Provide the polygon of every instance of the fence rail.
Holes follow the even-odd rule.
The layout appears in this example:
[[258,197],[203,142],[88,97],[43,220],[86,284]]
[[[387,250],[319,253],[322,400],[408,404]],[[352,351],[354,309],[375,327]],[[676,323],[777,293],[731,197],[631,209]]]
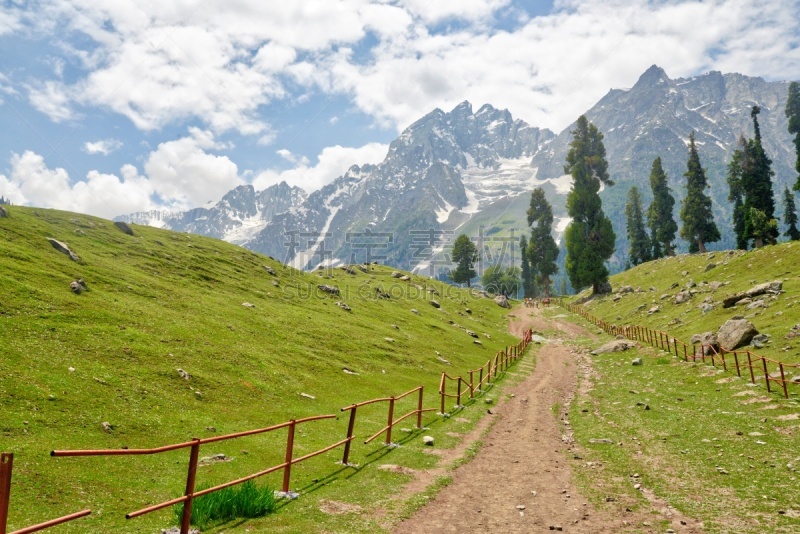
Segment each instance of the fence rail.
[[[524,332],[521,341],[498,352],[481,367],[468,371],[469,382],[461,376],[453,377],[445,372],[441,374],[439,391],[440,399],[440,413],[445,413],[446,398],[456,398],[456,407],[461,407],[461,399],[466,390],[462,390],[462,383],[469,391],[469,399],[474,398],[476,388],[481,394],[484,383],[491,384],[491,377],[497,378],[498,371],[505,372],[510,365],[519,359],[531,341],[533,332],[529,329]],[[447,386],[448,382],[455,382],[456,393],[447,393]],[[479,379],[476,386],[473,378],[477,372]]]
[[[74,450],[52,450],[51,457],[120,456],[152,455],[183,449],[190,449],[184,495],[126,514],[126,520],[182,503],[184,505],[180,529],[181,534],[189,533],[192,504],[194,499],[283,469],[282,492],[289,493],[291,466],[344,445],[342,464],[349,465],[358,407],[386,402],[388,406],[387,424],[364,441],[368,443],[385,433],[385,444],[391,445],[392,428],[403,420],[416,415],[416,428],[422,428],[422,413],[436,411],[436,408],[423,408],[424,386],[419,386],[399,395],[374,399],[346,406],[339,411],[351,412],[346,437],[313,452],[297,458],[293,457],[296,425],[335,418],[337,415],[318,415],[290,421],[263,428],[166,445],[159,447],[140,449]],[[209,488],[196,491],[195,486],[200,447],[206,444],[276,431],[287,428],[286,448],[283,462],[247,476]],[[470,396],[474,394],[473,374],[481,373],[477,385],[480,392],[485,380],[489,384],[491,373],[496,379],[498,370],[503,371],[519,358],[531,340],[532,332],[527,330],[521,341],[500,351],[482,367],[469,371],[470,382],[458,377],[459,391],[462,383],[469,384]],[[11,487],[11,472],[13,461],[13,453],[3,453],[0,463],[0,534],[7,534],[7,521]],[[8,534],[27,534],[90,515],[89,509],[19,530]],[[395,418],[396,402],[417,392],[416,407],[407,413]],[[441,397],[441,413],[444,414],[445,396],[454,396],[445,392],[445,373],[443,373],[439,393]],[[460,393],[456,396],[460,405]]]
[[[10,497],[11,482],[13,466],[13,453],[2,453],[0,456],[0,534],[6,534],[7,529],[8,509]],[[9,534],[26,534],[39,531],[77,519],[91,515],[91,510],[87,509],[82,511],[64,516],[21,529],[15,531]]]
[[[778,384],[785,398],[789,398],[788,385],[800,386],[800,381],[787,379],[786,369],[800,369],[800,364],[783,362],[758,355],[748,350],[744,351],[730,350],[710,344],[688,344],[667,332],[636,325],[618,326],[596,317],[579,305],[560,302],[563,307],[601,328],[610,335],[622,335],[630,339],[643,342],[672,354],[687,361],[709,363],[713,366],[722,365],[724,371],[729,371],[729,360],[726,355],[733,355],[733,367],[738,376],[742,377],[742,370],[748,370],[751,383],[756,384],[756,369],[762,373],[767,391],[772,392],[771,382]],[[747,364],[740,360],[740,356],[746,356]],[[768,371],[770,367],[777,369],[772,372]]]

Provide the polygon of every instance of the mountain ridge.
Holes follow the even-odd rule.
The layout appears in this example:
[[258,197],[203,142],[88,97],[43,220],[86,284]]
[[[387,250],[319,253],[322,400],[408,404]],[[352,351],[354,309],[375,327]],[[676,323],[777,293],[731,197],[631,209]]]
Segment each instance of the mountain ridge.
[[[456,232],[466,232],[478,241],[484,234],[495,235],[501,248],[524,231],[526,202],[518,198],[542,186],[554,208],[557,227],[563,230],[568,220],[564,204],[571,179],[562,172],[574,124],[556,134],[533,126],[487,103],[474,112],[471,102],[463,101],[447,113],[437,107],[407,127],[390,145],[385,158],[380,164],[354,165],[329,184],[288,205],[286,210],[250,226],[238,224],[237,243],[304,269],[323,263],[346,263],[377,260],[405,269],[426,268],[436,277],[449,263],[444,251]],[[626,256],[624,204],[628,187],[638,186],[645,204],[650,201],[649,172],[654,157],[660,157],[676,202],[676,221],[682,199],[689,133],[695,131],[702,164],[706,170],[717,223],[723,231],[723,240],[711,248],[733,248],[725,168],[739,135],[752,136],[749,110],[759,104],[764,146],[773,161],[775,194],[794,182],[794,153],[783,112],[789,82],[770,82],[740,74],[711,71],[694,77],[671,79],[663,68],[652,64],[629,89],[612,89],[584,114],[603,133],[610,175],[616,184],[600,193],[617,235],[616,251],[610,263],[613,273],[622,269]],[[193,227],[187,221],[184,228],[229,240],[237,217],[201,212]],[[230,203],[213,208],[229,214],[238,210]]]

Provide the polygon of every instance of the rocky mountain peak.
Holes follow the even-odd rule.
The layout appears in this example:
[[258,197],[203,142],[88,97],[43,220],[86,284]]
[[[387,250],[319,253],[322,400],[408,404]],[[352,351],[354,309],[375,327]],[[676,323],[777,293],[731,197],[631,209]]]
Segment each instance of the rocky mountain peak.
[[639,78],[637,82],[634,86],[634,88],[644,86],[649,86],[668,83],[670,78],[662,68],[654,64],[645,71]]

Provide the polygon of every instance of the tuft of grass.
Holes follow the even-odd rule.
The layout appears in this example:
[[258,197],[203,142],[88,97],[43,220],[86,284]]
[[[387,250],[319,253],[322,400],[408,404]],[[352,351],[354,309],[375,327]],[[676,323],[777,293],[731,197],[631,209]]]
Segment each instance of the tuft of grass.
[[[257,485],[252,479],[239,485],[225,488],[199,497],[193,500],[190,524],[202,530],[206,529],[213,524],[223,523],[236,519],[248,519],[262,517],[272,513],[276,510],[277,502],[273,490],[265,485]],[[173,506],[175,522],[179,525],[183,516],[184,504]],[[212,486],[204,482],[196,491],[201,491]]]

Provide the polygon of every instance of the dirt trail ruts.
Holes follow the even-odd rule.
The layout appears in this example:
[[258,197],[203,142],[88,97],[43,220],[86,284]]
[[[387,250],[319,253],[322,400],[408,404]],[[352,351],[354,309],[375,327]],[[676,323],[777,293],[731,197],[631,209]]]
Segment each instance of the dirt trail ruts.
[[[491,408],[494,425],[475,458],[451,472],[453,482],[441,490],[435,498],[413,516],[397,525],[394,532],[398,534],[464,532],[532,533],[556,531],[588,533],[612,533],[628,531],[649,531],[641,528],[642,523],[655,520],[654,516],[613,510],[597,510],[583,498],[572,481],[571,462],[574,454],[568,430],[555,415],[554,410],[563,411],[569,404],[576,392],[579,360],[575,350],[562,340],[551,340],[540,348],[535,357],[535,368],[524,381],[505,391],[504,401]],[[518,336],[527,328],[541,331],[557,329],[568,339],[580,335],[594,337],[580,327],[570,323],[545,318],[540,309],[520,308],[512,312],[516,315],[510,330]]]

